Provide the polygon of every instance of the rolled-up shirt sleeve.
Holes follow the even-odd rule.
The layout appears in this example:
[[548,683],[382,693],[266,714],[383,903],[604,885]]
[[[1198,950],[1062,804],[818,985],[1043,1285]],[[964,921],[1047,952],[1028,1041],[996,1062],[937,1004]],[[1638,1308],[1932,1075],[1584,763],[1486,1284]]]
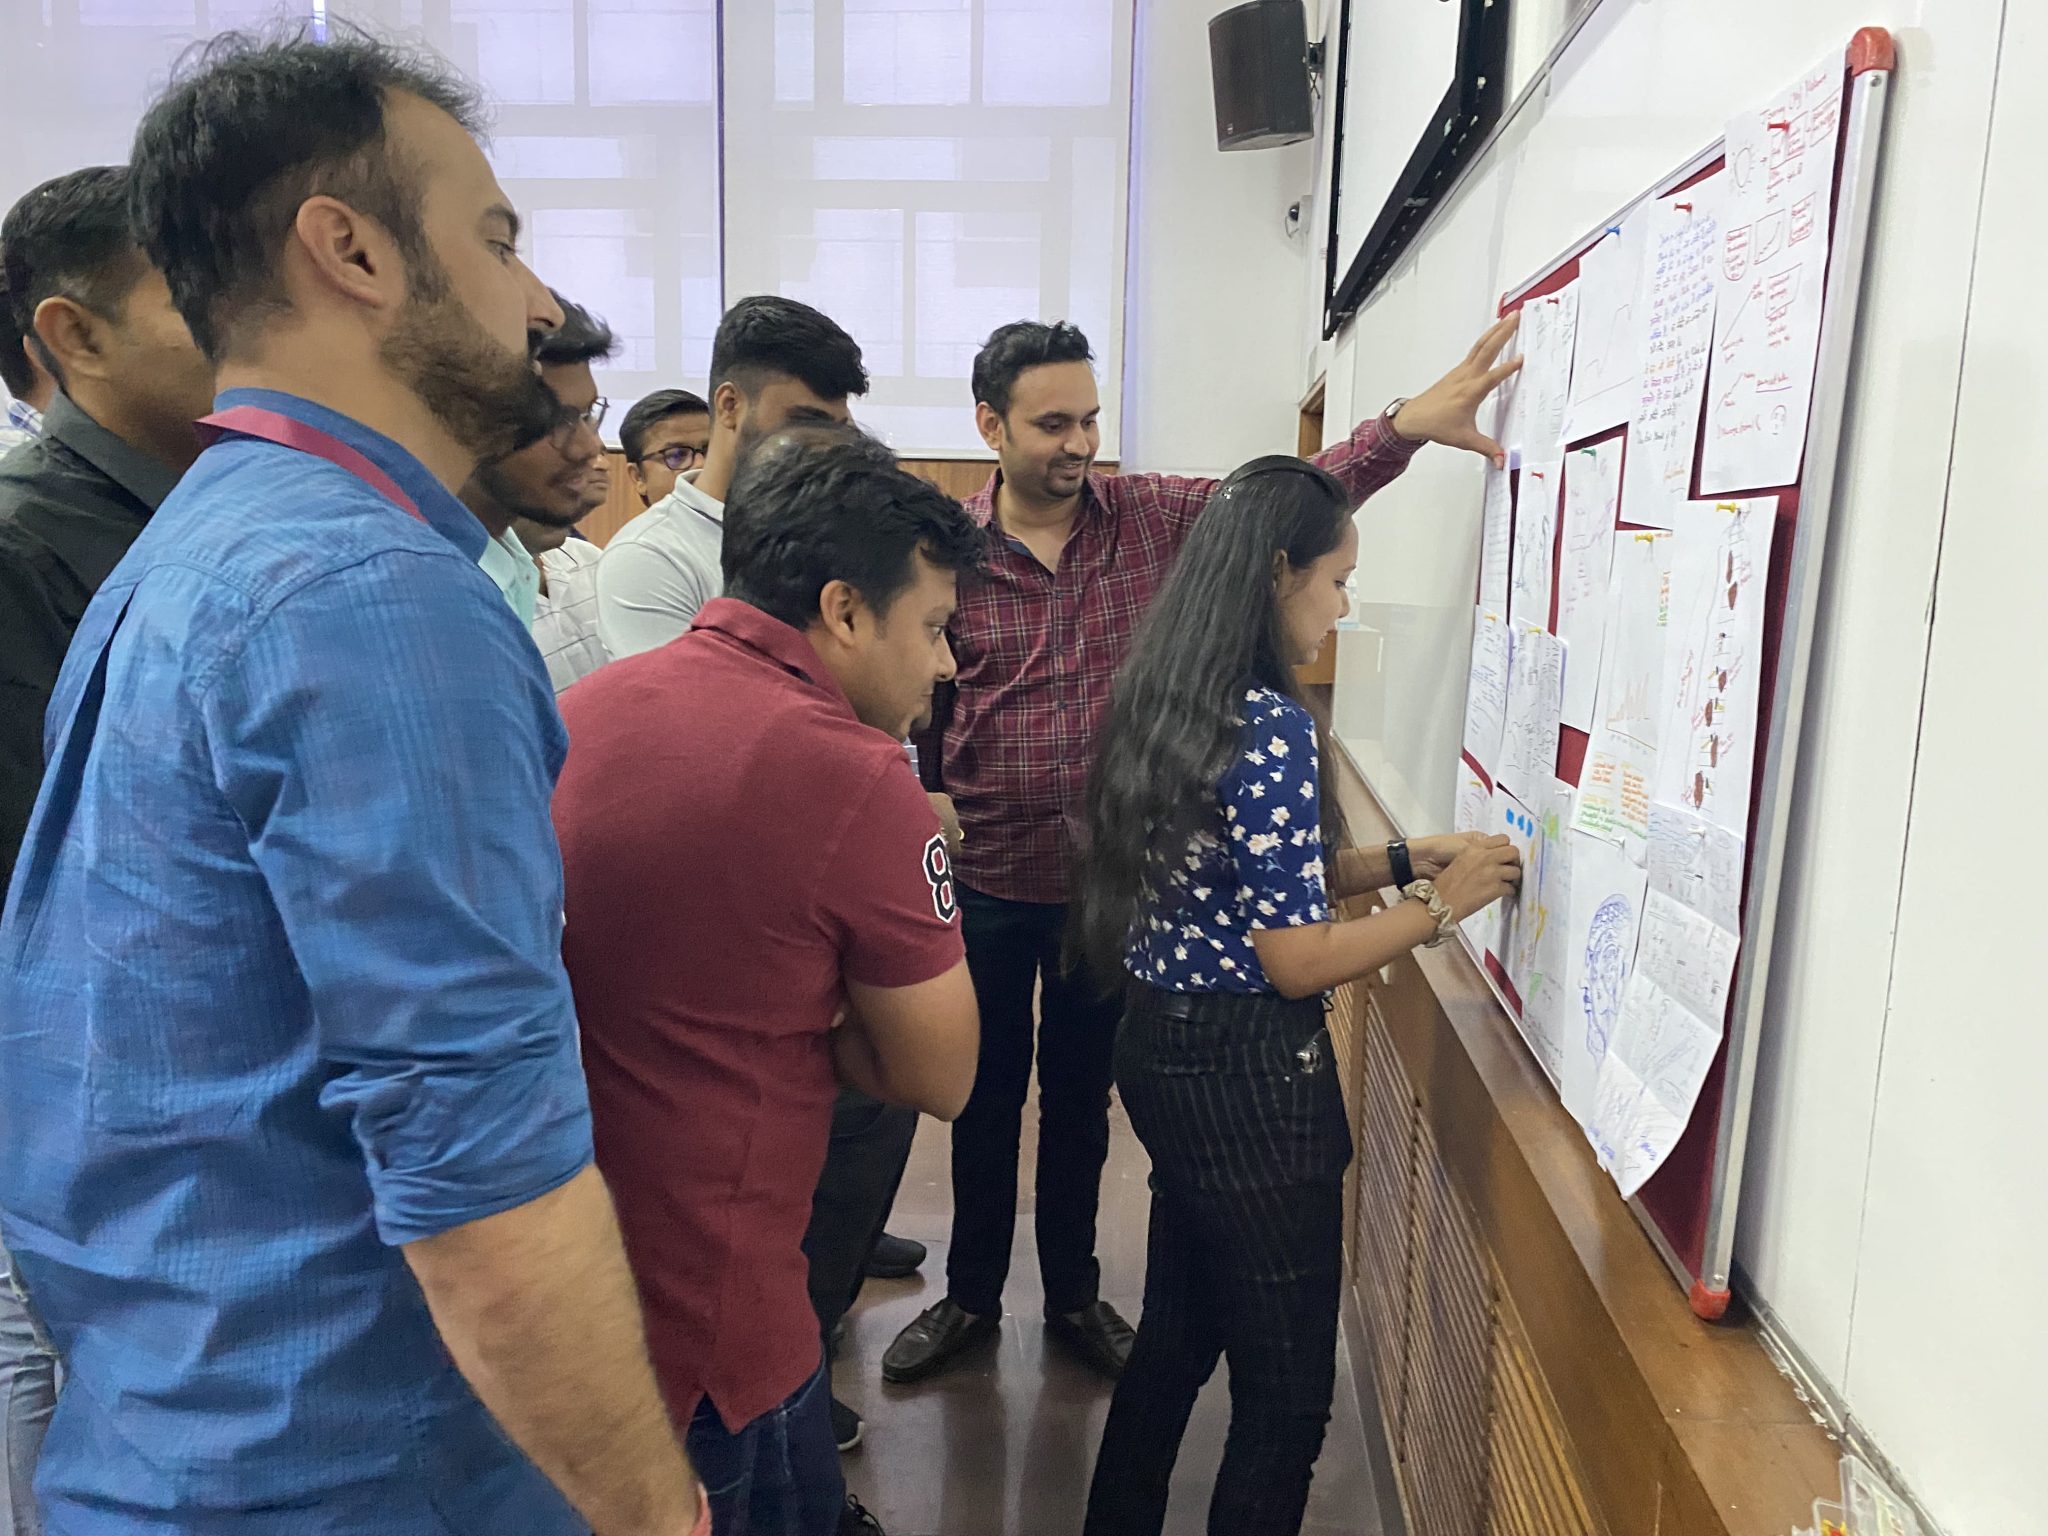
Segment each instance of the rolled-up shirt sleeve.
[[530,640],[485,576],[458,558],[394,552],[313,581],[279,602],[244,646],[204,683],[203,701],[219,785],[242,821],[309,995],[323,1080],[319,1102],[360,1146],[381,1238],[405,1244],[523,1204],[563,1184],[591,1160],[590,1121],[570,991],[560,958],[563,880],[548,807],[564,744],[545,670]]

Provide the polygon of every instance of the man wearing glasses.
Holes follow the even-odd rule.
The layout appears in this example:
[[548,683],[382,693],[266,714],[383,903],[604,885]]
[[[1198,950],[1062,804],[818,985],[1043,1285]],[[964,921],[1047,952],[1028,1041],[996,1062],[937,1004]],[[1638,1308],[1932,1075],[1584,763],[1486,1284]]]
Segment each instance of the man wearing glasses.
[[702,397],[682,389],[662,389],[643,398],[627,412],[620,425],[620,444],[641,505],[649,507],[671,495],[680,476],[703,466],[711,436],[711,407]]
[[609,659],[596,634],[595,587],[596,549],[568,535],[604,498],[601,427],[609,404],[598,392],[591,365],[612,356],[616,345],[611,329],[580,306],[555,293],[565,323],[543,337],[535,352],[540,373],[562,407],[554,431],[504,458],[480,466],[462,491],[462,499],[491,536],[480,562],[533,633],[558,693]]

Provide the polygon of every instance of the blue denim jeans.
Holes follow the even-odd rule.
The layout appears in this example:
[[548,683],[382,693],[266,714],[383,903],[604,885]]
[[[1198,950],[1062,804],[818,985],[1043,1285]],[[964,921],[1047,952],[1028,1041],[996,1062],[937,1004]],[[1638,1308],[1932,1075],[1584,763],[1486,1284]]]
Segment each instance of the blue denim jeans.
[[828,1368],[822,1361],[817,1372],[784,1403],[748,1423],[736,1433],[727,1430],[708,1397],[699,1405],[686,1433],[687,1451],[708,1493],[716,1536],[836,1536],[846,1491],[831,1423]]
[[0,1536],[40,1536],[41,1526],[33,1485],[38,1456],[56,1400],[58,1372],[57,1358],[15,1278],[12,1261],[0,1247],[0,1408],[4,1408],[4,1455],[0,1455]]

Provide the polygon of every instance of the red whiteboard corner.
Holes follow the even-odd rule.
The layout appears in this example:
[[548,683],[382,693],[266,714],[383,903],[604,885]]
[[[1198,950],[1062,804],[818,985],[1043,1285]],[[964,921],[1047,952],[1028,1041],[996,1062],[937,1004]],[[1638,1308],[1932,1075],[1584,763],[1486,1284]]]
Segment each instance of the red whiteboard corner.
[[1732,1292],[1726,1289],[1717,1290],[1709,1289],[1704,1281],[1695,1280],[1691,1286],[1688,1298],[1691,1309],[1699,1318],[1709,1322],[1718,1322],[1724,1318],[1732,1301]]
[[1852,77],[1876,71],[1890,72],[1896,68],[1896,45],[1892,35],[1887,28],[1873,26],[1860,29],[1851,40],[1848,50],[1848,69]]

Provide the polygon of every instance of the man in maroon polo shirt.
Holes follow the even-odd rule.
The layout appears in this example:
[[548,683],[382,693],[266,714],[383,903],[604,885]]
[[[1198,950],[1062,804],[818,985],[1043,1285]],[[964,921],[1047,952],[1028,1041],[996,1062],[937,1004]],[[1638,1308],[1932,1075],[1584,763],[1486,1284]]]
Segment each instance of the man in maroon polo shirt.
[[[998,1327],[1015,1223],[1021,1118],[1036,1055],[1040,1113],[1035,1218],[1047,1327],[1053,1338],[1106,1375],[1120,1375],[1134,1333],[1099,1293],[1094,1241],[1100,1175],[1107,1154],[1111,1052],[1123,999],[1061,969],[1072,812],[1078,808],[1102,711],[1140,620],[1217,481],[1158,475],[1095,475],[1099,403],[1088,341],[1073,325],[1022,321],[997,329],[976,359],[972,376],[979,429],[1000,468],[966,509],[992,534],[986,572],[962,583],[953,632],[960,676],[941,751],[923,751],[954,803],[965,838],[959,856],[964,933],[982,1017],[982,1053],[974,1095],[952,1129],[953,1222],[946,1297],[908,1324],[884,1356],[884,1377],[904,1383],[932,1375]],[[1421,396],[1397,402],[1314,459],[1360,501],[1392,481],[1430,441],[1499,457],[1502,450],[1475,425],[1478,406],[1520,362],[1494,363],[1515,329],[1512,316],[1485,333],[1460,365]]]
[[598,1164],[610,1183],[640,1291],[657,1375],[710,1494],[716,1527],[783,1536],[880,1529],[844,1495],[802,1245],[840,1084],[950,1120],[971,1091],[979,1032],[944,835],[900,743],[954,667],[947,639],[958,573],[978,562],[985,539],[955,501],[896,467],[887,448],[851,428],[798,428],[767,440],[742,469],[726,506],[724,597],[705,604],[686,636],[598,672],[562,698],[572,748],[554,803],[567,880],[564,952],[581,1020]]

